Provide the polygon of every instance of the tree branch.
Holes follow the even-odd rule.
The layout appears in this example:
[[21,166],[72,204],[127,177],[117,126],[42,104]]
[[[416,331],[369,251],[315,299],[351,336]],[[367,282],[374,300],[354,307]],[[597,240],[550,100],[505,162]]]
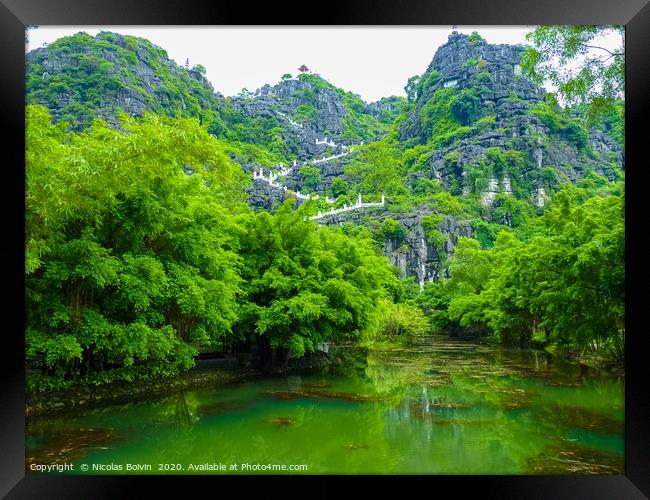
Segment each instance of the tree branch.
[[540,261],[540,265],[541,264],[548,269],[553,272],[559,275],[562,273],[558,270],[553,268],[544,262]]
[[603,47],[590,45],[586,44],[580,44],[580,46],[588,48],[598,49],[603,50],[610,54],[611,55],[615,55],[615,53],[613,53],[609,50]]

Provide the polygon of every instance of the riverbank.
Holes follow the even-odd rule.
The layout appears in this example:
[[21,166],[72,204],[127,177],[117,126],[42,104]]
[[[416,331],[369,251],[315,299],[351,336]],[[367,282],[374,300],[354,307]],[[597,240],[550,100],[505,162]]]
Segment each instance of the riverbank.
[[300,358],[289,359],[286,373],[282,370],[270,371],[269,366],[256,369],[249,358],[223,358],[211,359],[197,358],[195,367],[178,377],[148,381],[118,382],[98,386],[78,385],[62,390],[40,392],[26,395],[25,414],[29,417],[36,417],[43,414],[52,415],[66,411],[158,398],[179,391],[206,388],[219,388],[263,376],[294,375],[321,373],[356,373],[365,369],[366,348],[344,344],[337,347],[328,348],[328,352],[318,351]]
[[249,368],[238,366],[236,360],[221,359],[219,360],[197,360],[197,365],[184,374],[174,378],[149,381],[119,382],[96,386],[74,386],[64,390],[40,392],[33,394],[26,394],[25,413],[27,417],[35,417],[42,414],[52,414],[73,409],[82,409],[159,397],[179,390],[226,386],[235,383],[261,375],[259,371]]
[[[618,378],[625,378],[625,361],[617,361],[610,356],[594,353],[584,353],[577,350],[563,349],[556,345],[532,341],[528,349],[536,351],[543,352],[568,363],[601,371]],[[481,339],[476,339],[475,342],[482,343],[493,346],[512,347],[516,345],[508,346],[504,346],[499,340],[489,337]]]
[[586,366],[590,368],[602,371],[619,378],[625,378],[625,361],[617,361],[610,357],[607,357],[592,353],[588,354],[584,354],[578,351],[568,350],[564,350],[554,346],[546,346],[543,351],[555,357],[559,357],[566,361],[580,365]]

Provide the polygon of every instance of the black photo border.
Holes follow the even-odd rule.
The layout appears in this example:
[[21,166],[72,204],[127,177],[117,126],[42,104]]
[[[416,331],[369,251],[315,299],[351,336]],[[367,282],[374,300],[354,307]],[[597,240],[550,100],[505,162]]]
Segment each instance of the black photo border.
[[[0,153],[4,167],[1,199],[3,239],[0,250],[5,289],[4,300],[0,301],[3,321],[0,373],[0,495],[10,498],[135,498],[135,488],[145,487],[148,495],[163,493],[191,494],[198,483],[214,496],[226,494],[226,485],[238,494],[259,483],[269,493],[322,497],[358,483],[364,488],[397,486],[396,492],[414,494],[410,483],[430,495],[474,495],[478,498],[629,499],[650,497],[650,397],[645,381],[650,373],[642,321],[644,286],[648,281],[648,248],[643,245],[644,202],[644,171],[650,170],[643,143],[650,91],[650,7],[647,0],[383,0],[308,2],[269,2],[252,5],[250,1],[170,0],[0,0],[0,117],[5,145]],[[201,476],[84,476],[64,477],[25,475],[24,354],[24,217],[24,124],[25,25],[303,25],[365,25],[466,25],[615,24],[626,25],[626,316],[627,328],[625,402],[625,474],[617,476],[297,476]]]

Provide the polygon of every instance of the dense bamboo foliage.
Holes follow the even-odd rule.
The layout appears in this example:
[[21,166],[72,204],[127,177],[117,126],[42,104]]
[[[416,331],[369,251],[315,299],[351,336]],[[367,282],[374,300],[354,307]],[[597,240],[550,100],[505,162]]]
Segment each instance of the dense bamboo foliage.
[[451,278],[432,284],[425,290],[422,302],[433,310],[434,321],[439,328],[459,328],[473,330],[483,335],[490,334],[506,342],[519,342],[529,346],[531,340],[544,344],[552,342],[564,347],[594,350],[607,349],[619,360],[623,357],[625,324],[624,197],[622,184],[610,185],[603,179],[594,176],[576,185],[567,184],[557,193],[544,215],[530,224],[530,237],[523,241],[511,232],[503,231],[499,233],[492,248],[482,249],[477,239],[461,238],[450,266]]
[[47,109],[29,106],[27,115],[26,226],[27,361],[47,375],[39,384],[56,386],[73,379],[96,382],[173,374],[192,365],[198,345],[239,342],[259,336],[268,348],[292,349],[297,355],[314,350],[318,342],[340,338],[358,338],[372,325],[377,303],[397,281],[385,258],[376,255],[370,238],[345,236],[340,230],[320,228],[300,211],[292,212],[290,201],[278,214],[254,213],[243,201],[243,172],[224,152],[226,147],[193,119],[165,119],[151,114],[139,121],[125,119],[119,132],[98,121],[84,133],[66,132],[51,123]]

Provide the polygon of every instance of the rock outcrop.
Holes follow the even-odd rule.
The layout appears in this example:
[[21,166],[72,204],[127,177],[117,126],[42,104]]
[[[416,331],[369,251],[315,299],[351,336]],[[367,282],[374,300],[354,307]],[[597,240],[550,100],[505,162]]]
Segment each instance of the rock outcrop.
[[132,116],[140,116],[147,111],[169,115],[195,116],[205,114],[206,109],[218,114],[224,103],[224,97],[213,89],[211,84],[197,67],[181,67],[168,57],[166,52],[145,39],[127,36],[111,32],[101,32],[94,37],[82,32],[70,37],[64,38],[46,47],[34,49],[26,55],[27,77],[27,101],[45,105],[50,111],[55,121],[64,119],[72,123],[76,129],[83,129],[96,117],[102,118],[112,125],[117,125],[117,112],[123,111]]
[[[486,44],[484,40],[454,32],[450,35],[447,43],[439,48],[421,80],[429,83],[420,87],[421,95],[417,95],[414,108],[401,125],[400,132],[402,141],[418,139],[425,144],[431,132],[425,128],[427,107],[439,97],[438,90],[450,88],[457,93],[472,91],[464,104],[468,107],[475,106],[477,112],[466,123],[461,133],[431,151],[425,176],[440,180],[447,190],[466,193],[475,189],[468,182],[468,170],[475,166],[485,170],[489,148],[519,152],[521,160],[521,177],[508,180],[521,196],[523,190],[532,200],[539,189],[553,189],[553,183],[569,180],[576,182],[590,168],[614,181],[618,171],[624,168],[623,148],[605,134],[597,130],[583,131],[568,118],[565,124],[554,129],[534,107],[543,101],[545,91],[521,73],[520,59],[524,46]],[[482,188],[483,199],[488,203],[494,199],[495,189],[494,179],[489,179]],[[505,191],[503,172],[499,172],[498,181],[499,191]],[[549,166],[557,175],[547,175],[543,172]]]
[[[294,192],[295,205],[302,204],[311,192],[322,198],[331,195],[334,180],[340,178],[339,193],[355,193],[357,179],[346,179],[344,167],[358,156],[353,145],[380,139],[393,127],[397,150],[417,150],[417,163],[405,158],[406,182],[411,189],[423,178],[436,180],[453,195],[474,194],[489,214],[500,193],[511,194],[541,208],[561,181],[579,181],[590,168],[614,181],[624,167],[623,147],[602,131],[585,129],[576,119],[547,105],[544,90],[524,75],[520,63],[523,46],[491,45],[476,35],[451,34],[447,42],[438,49],[425,73],[409,94],[410,104],[402,97],[387,97],[369,104],[356,95],[334,86],[318,75],[307,73],[228,98],[215,91],[200,67],[180,67],[168,57],[164,50],[142,39],[104,31],[93,38],[83,32],[27,54],[27,99],[48,106],[55,120],[69,120],[78,129],[85,128],[96,115],[116,126],[119,110],[138,117],[147,111],[174,116],[192,116],[211,122],[209,132],[225,141],[253,144],[289,160],[287,164],[264,168],[267,177],[259,177],[261,166],[245,156],[242,167],[253,179],[248,204],[255,210],[275,211]],[[378,207],[356,205],[353,211],[323,216],[317,223],[330,225],[350,222],[376,228],[389,216],[404,227],[404,236],[383,238],[381,252],[400,270],[401,276],[413,276],[420,285],[445,275],[445,256],[452,254],[459,236],[472,236],[471,222],[444,214],[436,229],[447,239],[434,245],[428,239],[421,218],[434,213],[426,203],[408,214],[390,212],[390,205]]]
[[385,208],[376,208],[361,212],[351,212],[324,217],[318,222],[322,225],[341,225],[345,223],[353,223],[373,227],[377,227],[388,218],[394,219],[406,229],[404,238],[390,237],[385,237],[381,243],[382,252],[399,270],[401,277],[413,276],[421,287],[426,282],[434,281],[443,276],[448,276],[448,271],[446,267],[446,256],[453,255],[459,236],[472,237],[473,233],[470,222],[451,216],[444,216],[437,228],[446,238],[441,248],[432,245],[427,238],[426,231],[422,224],[422,217],[434,213],[429,207],[423,206],[408,214],[395,214]]
[[281,126],[278,132],[283,141],[291,146],[292,152],[300,160],[305,160],[318,155],[324,155],[331,146],[317,143],[326,139],[342,145],[348,145],[375,139],[387,129],[386,123],[379,120],[382,111],[386,112],[389,107],[393,110],[398,108],[399,98],[389,98],[382,104],[369,105],[362,101],[360,97],[337,88],[315,74],[303,74],[297,78],[285,79],[273,86],[267,84],[253,92],[231,97],[233,109],[247,117],[267,119],[276,119]]

